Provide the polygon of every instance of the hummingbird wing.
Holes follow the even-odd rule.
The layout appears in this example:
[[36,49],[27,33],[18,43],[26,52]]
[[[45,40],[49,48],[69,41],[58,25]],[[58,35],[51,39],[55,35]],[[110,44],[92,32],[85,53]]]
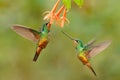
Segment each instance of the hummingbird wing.
[[89,50],[88,51],[87,57],[90,59],[92,57],[93,57],[107,48],[111,43],[111,41],[107,41],[103,42],[95,46]]
[[37,42],[39,40],[40,36],[40,32],[37,31],[23,26],[21,25],[14,25],[13,27],[12,25],[12,30],[13,30],[18,34],[25,38],[34,42]]
[[84,47],[86,51],[87,50],[90,49],[96,41],[96,39],[94,39],[90,40],[87,44],[86,43]]

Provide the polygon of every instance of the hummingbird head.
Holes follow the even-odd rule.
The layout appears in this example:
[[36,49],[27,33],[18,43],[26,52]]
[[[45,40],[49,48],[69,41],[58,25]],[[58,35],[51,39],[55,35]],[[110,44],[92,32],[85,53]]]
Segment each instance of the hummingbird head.
[[83,45],[82,41],[78,39],[74,39],[73,41],[74,45],[81,45],[79,46],[83,47]]
[[46,25],[49,31],[50,31],[51,26],[50,22],[48,22],[44,25]]
[[48,21],[47,23],[44,24],[42,28],[42,31],[48,31],[49,33],[51,25]]
[[77,39],[75,39],[70,36],[64,32],[62,30],[63,34],[65,34],[69,39],[70,37],[71,41],[72,39],[75,46],[79,46],[83,47],[83,44],[81,40]]

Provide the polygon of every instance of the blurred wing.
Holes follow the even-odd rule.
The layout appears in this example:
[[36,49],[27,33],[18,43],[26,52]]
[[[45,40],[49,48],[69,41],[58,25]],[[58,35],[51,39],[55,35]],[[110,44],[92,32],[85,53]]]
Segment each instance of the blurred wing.
[[29,28],[24,27],[20,25],[14,25],[12,28],[14,31],[23,37],[34,42],[37,42],[39,40],[40,36],[40,32],[37,31]]
[[89,52],[87,56],[89,58],[93,57],[104,50],[105,49],[111,44],[111,41],[108,41],[104,42],[95,46],[88,51]]
[[96,40],[97,39],[93,39],[86,44],[85,45],[85,49],[87,50],[92,47]]
[[92,39],[92,40],[88,42],[85,46],[90,46],[94,44],[96,40],[94,39]]

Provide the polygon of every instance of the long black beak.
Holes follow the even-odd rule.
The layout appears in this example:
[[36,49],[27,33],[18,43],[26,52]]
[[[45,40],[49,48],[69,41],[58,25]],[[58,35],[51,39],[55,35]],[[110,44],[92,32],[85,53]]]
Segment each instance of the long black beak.
[[70,39],[73,40],[76,40],[70,36],[63,31],[60,31],[65,35]]

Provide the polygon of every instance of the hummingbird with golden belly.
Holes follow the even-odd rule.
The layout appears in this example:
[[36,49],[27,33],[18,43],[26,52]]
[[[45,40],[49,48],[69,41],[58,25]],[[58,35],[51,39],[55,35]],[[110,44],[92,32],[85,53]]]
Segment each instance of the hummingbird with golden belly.
[[64,34],[72,40],[73,40],[73,41],[75,45],[75,47],[78,53],[77,54],[78,59],[92,71],[95,76],[96,76],[96,73],[92,67],[89,61],[90,61],[91,58],[104,50],[111,44],[111,41],[105,41],[94,46],[93,44],[94,44],[96,40],[92,40],[85,45],[83,45],[83,42],[81,40],[77,39],[75,39],[69,36],[69,35],[62,31],[63,33]]
[[13,30],[18,34],[25,38],[30,40],[36,43],[37,43],[37,47],[34,58],[33,57],[33,61],[37,62],[35,61],[39,58],[38,57],[43,49],[46,47],[49,41],[49,34],[51,25],[48,21],[48,23],[45,23],[42,27],[40,31],[35,30],[21,25],[16,25],[12,26],[12,30]]

